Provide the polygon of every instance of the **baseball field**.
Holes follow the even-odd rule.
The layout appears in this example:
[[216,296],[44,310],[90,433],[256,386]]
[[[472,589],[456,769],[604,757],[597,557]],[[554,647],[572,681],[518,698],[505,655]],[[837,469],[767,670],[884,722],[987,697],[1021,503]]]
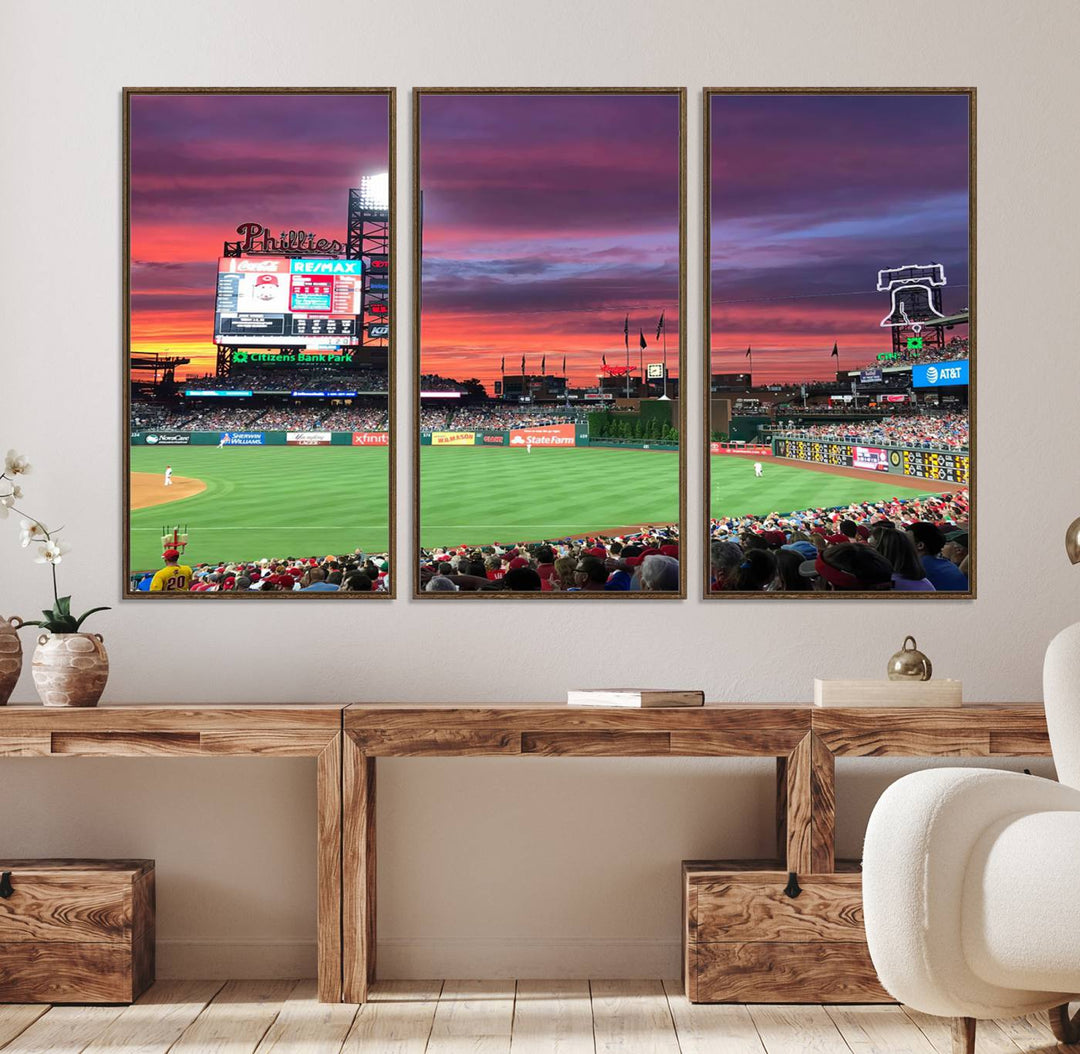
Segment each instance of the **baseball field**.
[[[808,468],[791,461],[720,454],[711,456],[711,514],[713,518],[790,512],[803,509],[842,506],[857,502],[874,502],[899,496],[910,498],[943,492],[929,488],[926,481],[894,476],[882,476],[859,470],[836,471],[824,466]],[[763,463],[763,477],[756,478],[753,467],[756,459]]]
[[[387,448],[319,447],[136,447],[131,450],[131,571],[160,567],[162,526],[186,525],[191,540],[184,559],[195,563],[362,551],[380,553],[388,550]],[[631,450],[601,447],[512,449],[421,447],[421,544],[426,547],[532,540],[590,533],[620,532],[638,525],[676,523],[679,510],[678,461],[676,452]],[[754,477],[752,457],[712,456],[712,515],[765,514],[939,492],[920,481],[836,473],[766,458],[763,478]],[[174,485],[164,487],[165,465],[172,465]]]
[[662,525],[677,522],[679,513],[678,453],[596,447],[514,449],[459,446],[421,448],[421,546],[486,545],[495,542],[539,540],[576,534],[599,533],[644,524]]
[[[190,540],[184,559],[190,563],[349,553],[357,548],[377,554],[388,550],[388,451],[386,447],[286,446],[239,447],[193,446],[131,448],[131,572],[160,568],[162,526],[186,525]],[[165,465],[173,466],[174,486],[164,487]]]

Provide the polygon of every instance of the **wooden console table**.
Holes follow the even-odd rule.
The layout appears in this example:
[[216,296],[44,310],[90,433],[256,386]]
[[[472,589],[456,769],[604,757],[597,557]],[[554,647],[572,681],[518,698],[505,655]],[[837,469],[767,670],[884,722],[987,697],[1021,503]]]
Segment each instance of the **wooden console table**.
[[179,706],[143,705],[102,706],[88,709],[17,706],[0,707],[0,757],[210,757],[229,756],[314,757],[317,761],[317,858],[318,876],[317,943],[319,1000],[333,1003],[341,1000],[341,728],[343,704],[283,705],[231,705],[195,704]]
[[343,908],[342,987],[346,1002],[365,1002],[375,967],[376,911],[375,764],[378,757],[485,756],[510,757],[545,756],[602,757],[776,757],[778,855],[790,872],[827,874],[835,871],[835,758],[861,756],[979,756],[989,758],[1050,755],[1042,704],[999,704],[948,709],[824,709],[802,704],[717,704],[685,709],[574,709],[565,705],[355,704],[344,710],[343,766]]
[[778,857],[788,870],[807,875],[835,873],[835,758],[864,756],[927,757],[963,756],[991,758],[1050,755],[1042,704],[999,704],[943,710],[819,709],[803,704],[712,704],[701,708],[640,710],[570,708],[564,705],[377,704],[247,705],[121,705],[82,709],[0,706],[0,757],[132,756],[305,756],[317,758],[318,902],[318,965],[320,1001],[365,1002],[375,967],[375,778],[377,757],[469,756],[674,757],[776,757]]

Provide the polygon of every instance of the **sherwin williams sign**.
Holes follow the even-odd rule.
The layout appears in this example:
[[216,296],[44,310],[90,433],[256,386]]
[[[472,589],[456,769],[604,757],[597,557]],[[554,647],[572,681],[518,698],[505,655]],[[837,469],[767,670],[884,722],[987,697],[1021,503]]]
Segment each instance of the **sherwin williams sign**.
[[264,433],[260,432],[222,432],[220,441],[221,445],[239,445],[243,446],[264,445],[265,440]]
[[967,385],[969,381],[969,362],[964,360],[927,364],[920,364],[913,366],[912,377],[913,387],[918,388],[956,386]]

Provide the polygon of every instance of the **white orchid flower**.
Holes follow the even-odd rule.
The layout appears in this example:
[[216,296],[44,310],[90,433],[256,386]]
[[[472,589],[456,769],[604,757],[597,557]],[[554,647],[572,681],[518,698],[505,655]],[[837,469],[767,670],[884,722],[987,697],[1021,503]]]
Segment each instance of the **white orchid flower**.
[[27,474],[32,471],[32,467],[29,462],[28,458],[24,455],[18,454],[14,449],[10,449],[7,453],[4,464],[4,473],[11,476],[22,474]]
[[22,495],[21,487],[14,485],[8,493],[0,495],[0,518],[7,518],[10,508],[14,506],[15,501],[21,499]]
[[44,525],[37,521],[24,519],[20,521],[20,544],[23,548],[27,548],[32,542],[43,542],[47,540],[47,530]]
[[46,563],[55,565],[60,563],[64,554],[70,551],[70,546],[63,542],[54,539],[39,547],[39,554],[35,559],[35,563]]

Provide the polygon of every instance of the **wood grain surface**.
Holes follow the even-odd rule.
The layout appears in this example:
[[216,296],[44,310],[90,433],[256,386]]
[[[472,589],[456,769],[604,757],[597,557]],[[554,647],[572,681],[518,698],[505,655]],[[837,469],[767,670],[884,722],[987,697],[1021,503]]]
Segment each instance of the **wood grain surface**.
[[846,942],[865,940],[861,893],[861,875],[848,873],[798,876],[802,892],[794,899],[783,892],[788,876],[783,872],[750,872],[727,874],[711,872],[691,872],[687,876],[688,894],[687,940],[693,943],[717,941]]
[[692,966],[697,974],[696,994],[699,1001],[714,1002],[797,1003],[866,1003],[895,1001],[881,988],[865,942],[716,942],[694,944]]

